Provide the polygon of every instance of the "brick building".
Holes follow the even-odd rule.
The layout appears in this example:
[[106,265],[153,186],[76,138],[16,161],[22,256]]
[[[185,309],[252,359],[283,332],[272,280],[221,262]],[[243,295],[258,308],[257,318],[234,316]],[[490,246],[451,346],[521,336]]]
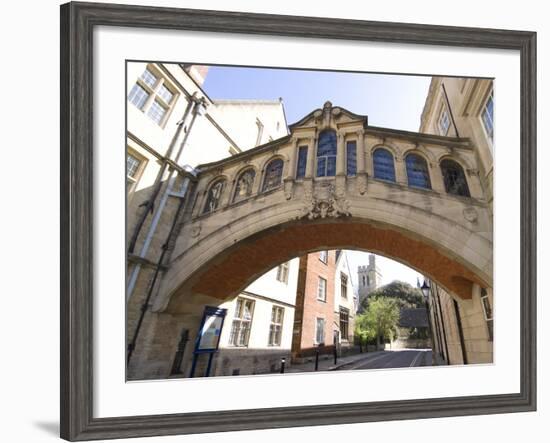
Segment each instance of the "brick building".
[[353,332],[357,298],[352,284],[350,272],[345,252],[340,250],[332,250],[311,253],[300,258],[292,346],[292,358],[296,363],[314,356],[318,348],[321,354],[333,354],[335,345],[339,354],[351,352],[354,348],[353,344],[354,340]]

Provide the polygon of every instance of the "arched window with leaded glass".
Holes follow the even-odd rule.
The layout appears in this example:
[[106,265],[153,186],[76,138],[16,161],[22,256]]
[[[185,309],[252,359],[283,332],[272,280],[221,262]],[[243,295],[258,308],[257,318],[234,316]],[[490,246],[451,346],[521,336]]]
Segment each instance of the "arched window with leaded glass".
[[203,214],[212,212],[218,208],[220,204],[223,193],[225,187],[226,181],[225,179],[220,179],[213,183],[210,187],[208,191],[205,205],[203,210]]
[[236,184],[233,202],[236,202],[244,200],[251,196],[255,177],[255,171],[252,169],[247,169],[239,175]]
[[408,184],[410,186],[420,188],[431,189],[431,184],[430,177],[426,160],[418,154],[409,154],[406,158],[406,165]]
[[268,191],[276,188],[280,186],[282,179],[283,167],[284,163],[282,159],[278,158],[273,160],[269,162],[265,169],[264,180],[262,188],[262,192]]
[[470,197],[469,189],[463,169],[458,163],[450,159],[443,159],[440,163],[442,173],[446,192],[450,194],[461,196]]
[[335,176],[336,172],[337,141],[336,132],[332,130],[326,130],[321,132],[319,136],[317,150],[317,177],[324,177]]
[[386,149],[382,148],[379,148],[374,151],[373,158],[374,178],[388,181],[395,182],[396,181],[395,174],[395,170],[394,159],[392,153]]

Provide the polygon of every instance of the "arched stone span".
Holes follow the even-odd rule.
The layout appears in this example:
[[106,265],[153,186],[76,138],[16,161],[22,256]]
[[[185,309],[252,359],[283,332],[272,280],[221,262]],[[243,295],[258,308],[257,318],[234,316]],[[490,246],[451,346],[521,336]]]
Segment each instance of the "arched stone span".
[[[366,158],[367,140],[379,137],[380,128],[370,130],[365,121],[343,110],[335,114],[324,108],[322,112],[313,113],[292,127],[293,135],[218,162],[201,166],[194,199],[190,200],[171,254],[172,259],[163,277],[154,305],[156,311],[177,311],[178,302],[192,295],[202,295],[223,299],[234,296],[265,271],[290,258],[313,250],[342,248],[369,250],[395,259],[425,274],[461,298],[471,298],[472,283],[492,287],[492,216],[477,176],[467,176],[472,198],[459,197],[445,193],[439,164],[429,165],[433,189],[414,189],[403,183],[391,183],[370,178]],[[242,201],[234,203],[222,196],[223,205],[211,213],[203,214],[199,211],[209,184],[218,176],[235,176],[245,163],[259,169],[269,158],[280,157],[288,159],[279,187],[263,193],[257,183],[253,187],[257,193]],[[358,154],[356,175],[346,176],[344,150],[340,145],[337,152],[336,177],[315,177],[315,147],[312,142],[327,120],[347,139],[356,138]],[[468,140],[397,131],[392,139],[392,130],[384,130],[384,137],[404,152],[414,143],[421,143],[435,159],[448,151],[458,152],[473,165],[476,160],[475,153]],[[295,179],[297,147],[308,144],[308,163],[305,178]]]
[[434,247],[428,239],[414,239],[406,233],[394,229],[354,219],[327,222],[305,223],[298,222],[272,228],[249,237],[229,248],[209,261],[175,291],[168,310],[177,312],[180,297],[186,298],[186,294],[198,294],[221,299],[233,298],[259,276],[280,263],[311,251],[325,249],[356,249],[369,251],[381,254],[407,265],[425,274],[461,298],[470,298],[473,282],[485,287],[492,286],[492,282],[485,279],[460,262],[460,257],[453,257]]

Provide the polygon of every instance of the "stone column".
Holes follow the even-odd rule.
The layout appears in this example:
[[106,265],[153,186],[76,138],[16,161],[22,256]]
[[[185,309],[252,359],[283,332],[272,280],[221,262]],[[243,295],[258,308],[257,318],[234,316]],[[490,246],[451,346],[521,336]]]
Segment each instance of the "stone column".
[[297,151],[297,146],[298,142],[297,138],[292,138],[290,142],[289,158],[287,166],[287,170],[285,176],[285,181],[290,180],[295,178],[296,171]]
[[296,170],[297,146],[298,141],[295,137],[291,139],[289,154],[289,160],[287,164],[287,168],[285,176],[283,180],[284,188],[284,194],[286,199],[288,200],[292,198],[293,192],[293,187]]
[[365,155],[365,172],[372,177],[374,177],[373,163],[372,158],[372,152],[374,147],[379,143],[379,139],[374,136],[368,136],[366,142],[366,148],[367,152]]
[[398,156],[395,160],[395,168],[396,182],[403,185],[407,186],[408,184],[407,174],[406,169],[406,162],[404,157],[403,157]]
[[357,163],[356,184],[356,189],[358,193],[362,195],[366,192],[367,188],[367,179],[365,155],[364,136],[364,130],[362,129],[356,132],[357,137],[356,158]]
[[433,163],[430,161],[428,161],[428,166],[432,188],[435,191],[442,193],[446,193],[442,174],[441,169],[438,163]]
[[344,135],[338,132],[337,139],[337,147],[336,170],[336,176],[346,176],[346,149],[344,141]]
[[463,169],[467,183],[469,188],[470,194],[472,198],[480,199],[484,199],[485,197],[483,189],[479,175],[479,170],[475,169]]
[[314,175],[315,171],[316,147],[317,139],[316,137],[311,137],[309,140],[306,168],[305,174],[305,178],[311,179]]
[[366,173],[365,155],[364,146],[364,130],[360,130],[356,132],[357,138],[357,150],[356,154],[357,168],[357,174]]

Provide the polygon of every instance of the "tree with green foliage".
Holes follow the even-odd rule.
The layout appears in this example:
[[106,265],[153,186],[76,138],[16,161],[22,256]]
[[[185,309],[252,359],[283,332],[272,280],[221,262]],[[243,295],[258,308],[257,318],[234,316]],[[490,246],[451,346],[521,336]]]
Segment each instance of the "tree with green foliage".
[[363,300],[359,308],[360,313],[366,311],[368,305],[370,300],[378,298],[389,298],[394,299],[400,308],[421,308],[425,306],[422,291],[418,288],[414,287],[405,282],[394,280],[394,281],[375,290],[369,293],[368,297]]
[[355,319],[355,337],[357,337],[361,346],[368,346],[369,342],[376,338],[376,332],[375,325],[369,321],[369,316],[367,316],[367,313],[363,313],[357,315]]
[[356,317],[356,322],[355,331],[358,336],[366,342],[376,338],[378,348],[382,340],[383,342],[387,339],[391,341],[397,334],[397,327],[399,319],[400,311],[398,303],[393,298],[379,297],[370,300],[366,311]]

